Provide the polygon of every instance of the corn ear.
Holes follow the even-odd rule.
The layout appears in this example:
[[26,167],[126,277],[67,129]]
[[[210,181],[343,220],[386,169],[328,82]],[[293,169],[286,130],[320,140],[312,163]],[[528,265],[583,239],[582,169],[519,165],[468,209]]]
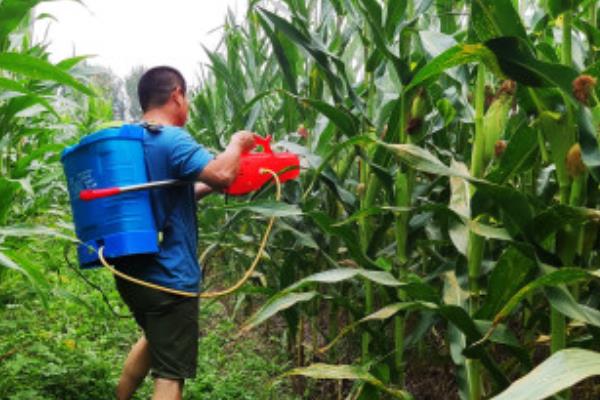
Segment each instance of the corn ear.
[[569,150],[566,157],[566,164],[567,170],[569,174],[572,178],[576,178],[584,174],[587,170],[587,168],[583,162],[582,157],[580,143],[575,143]]
[[510,110],[512,106],[512,95],[505,93],[501,93],[492,103],[484,116],[483,127],[485,138],[485,147],[484,156],[485,164],[489,163],[493,158],[495,154],[495,148],[498,141],[502,139],[508,123]]
[[564,190],[570,186],[570,177],[566,162],[568,153],[575,143],[575,136],[574,131],[567,121],[566,115],[547,111],[540,114],[538,121],[538,125],[549,144],[552,160],[555,164],[558,183],[560,188]]
[[426,112],[426,102],[424,96],[424,95],[421,91],[413,100],[412,104],[411,105],[411,117],[416,118],[422,118],[425,116]]
[[426,99],[424,94],[421,90],[414,98],[411,104],[411,108],[408,123],[406,129],[407,134],[411,137],[412,142],[418,142],[422,137],[425,131],[424,126],[424,120],[427,113],[427,108]]

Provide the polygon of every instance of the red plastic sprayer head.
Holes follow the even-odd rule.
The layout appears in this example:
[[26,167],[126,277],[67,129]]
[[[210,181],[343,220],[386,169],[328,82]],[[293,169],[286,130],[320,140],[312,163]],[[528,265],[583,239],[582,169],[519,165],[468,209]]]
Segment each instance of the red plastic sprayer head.
[[270,145],[272,139],[270,135],[264,138],[255,134],[255,146],[261,146],[264,150],[260,152],[251,151],[242,155],[240,161],[240,169],[237,177],[230,187],[224,190],[225,193],[232,195],[243,195],[258,190],[272,178],[271,174],[263,172],[265,169],[273,171],[279,174],[280,181],[284,182],[298,177],[300,165],[298,155],[288,152],[273,152]]
[[254,135],[254,145],[255,149],[258,146],[262,146],[264,154],[265,153],[273,154],[271,153],[273,153],[271,148],[270,145],[272,139],[272,135],[269,135],[264,138],[263,137],[258,135]]

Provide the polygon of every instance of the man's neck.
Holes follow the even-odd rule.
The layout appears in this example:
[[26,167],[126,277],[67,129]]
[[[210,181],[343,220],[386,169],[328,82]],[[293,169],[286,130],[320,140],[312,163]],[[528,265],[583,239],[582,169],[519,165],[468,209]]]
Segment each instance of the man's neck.
[[171,126],[176,126],[177,122],[174,117],[170,115],[162,110],[158,109],[150,110],[143,114],[142,120],[154,124],[164,125]]

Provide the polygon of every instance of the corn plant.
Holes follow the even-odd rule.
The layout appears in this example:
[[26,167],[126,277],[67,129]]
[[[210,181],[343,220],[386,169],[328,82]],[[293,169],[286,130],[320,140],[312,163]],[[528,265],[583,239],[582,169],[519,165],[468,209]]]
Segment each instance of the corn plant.
[[[351,387],[338,385],[333,398],[411,397],[410,364],[435,354],[430,334],[442,331],[445,363],[454,365],[457,393],[462,398],[540,399],[561,392],[582,379],[598,373],[598,328],[597,263],[598,146],[597,51],[599,36],[596,1],[419,0],[318,0],[306,1],[252,1],[243,26],[227,19],[221,51],[210,52],[203,83],[194,100],[193,129],[210,146],[220,148],[229,132],[243,128],[274,134],[277,143],[303,155],[303,180],[286,185],[283,216],[270,243],[260,285],[242,294],[240,301],[266,295],[269,299],[244,323],[242,330],[252,329],[280,312],[287,324],[287,344],[296,367],[286,375],[354,381]],[[260,225],[244,219],[233,232],[207,235],[209,246],[226,237],[238,253],[213,253],[218,261],[235,265],[245,258],[248,235],[258,235]],[[219,224],[240,211],[241,204],[213,200],[204,213]],[[263,213],[275,212],[274,205],[261,202]],[[542,376],[553,384],[531,383]],[[202,222],[204,230],[211,230],[211,222]]]
[[[33,264],[18,250],[20,246],[13,238],[40,234],[54,234],[46,229],[18,226],[14,214],[26,220],[34,214],[38,214],[52,205],[57,193],[65,194],[65,188],[56,160],[65,143],[74,139],[76,133],[70,128],[67,114],[75,115],[74,92],[86,97],[94,92],[69,72],[84,59],[77,57],[65,60],[55,65],[49,62],[45,44],[31,44],[32,8],[41,1],[24,1],[7,0],[0,2],[0,266],[22,272],[38,290],[48,287],[39,267]],[[42,180],[31,178],[43,176]]]

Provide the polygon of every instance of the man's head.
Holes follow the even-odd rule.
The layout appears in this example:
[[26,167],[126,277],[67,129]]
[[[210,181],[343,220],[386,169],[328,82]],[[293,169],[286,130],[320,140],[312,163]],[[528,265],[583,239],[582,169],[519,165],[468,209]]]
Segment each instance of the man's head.
[[185,80],[180,72],[172,67],[164,66],[159,66],[146,71],[140,79],[138,83],[138,95],[140,104],[143,112],[146,113],[153,110],[158,109],[168,114],[172,118],[176,125],[183,126],[187,120],[188,110],[188,103],[186,97],[186,84]]

